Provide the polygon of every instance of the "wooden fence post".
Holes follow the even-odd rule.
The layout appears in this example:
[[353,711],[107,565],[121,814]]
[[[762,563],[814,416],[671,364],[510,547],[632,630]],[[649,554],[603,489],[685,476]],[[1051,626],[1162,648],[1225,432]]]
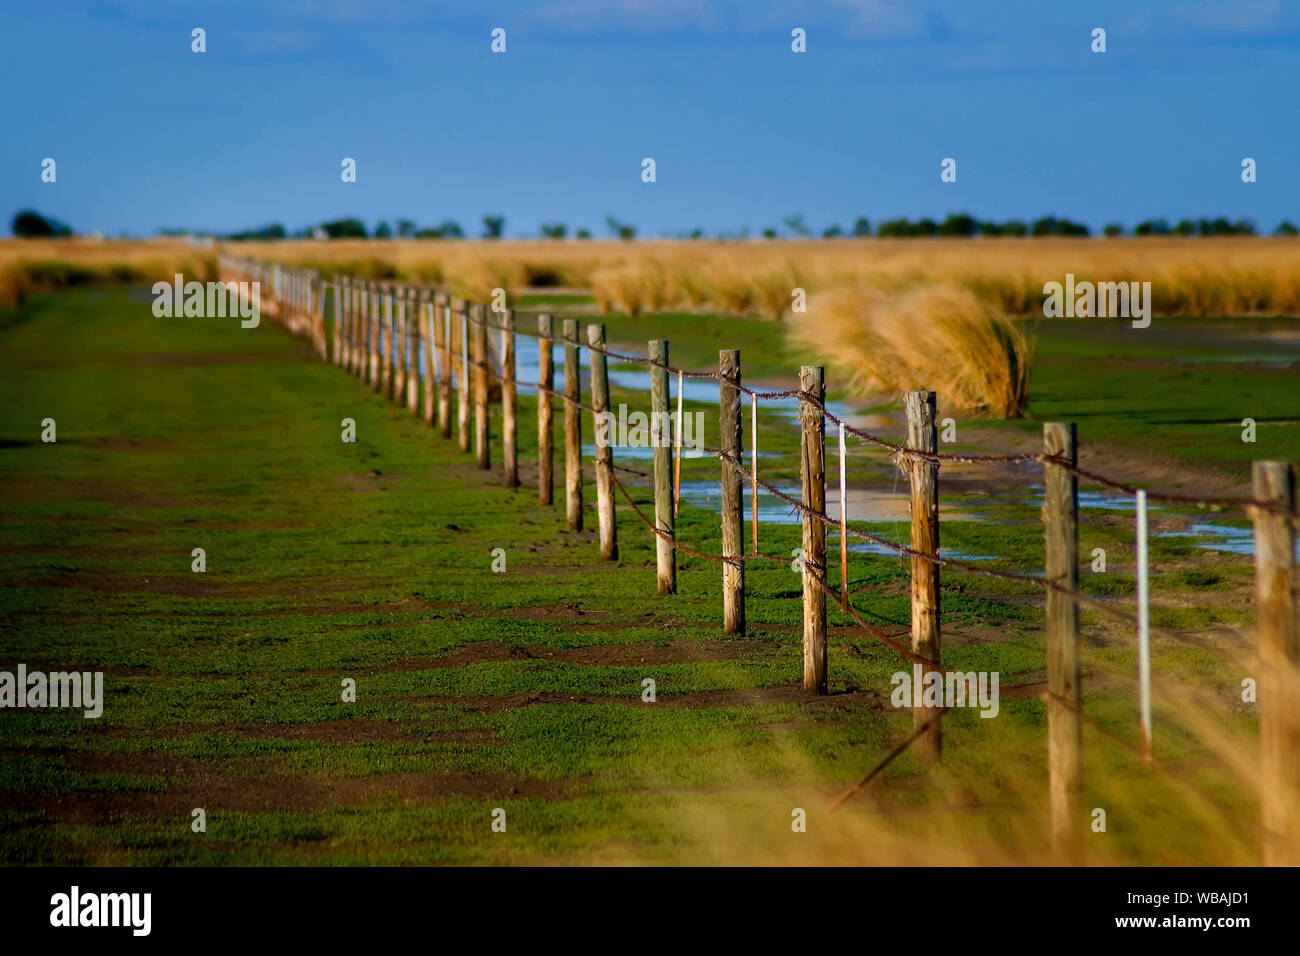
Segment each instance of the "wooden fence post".
[[385,284],[381,299],[383,309],[381,319],[381,394],[387,399],[391,401],[393,397],[394,364],[393,359],[393,299],[390,285]]
[[394,329],[394,360],[395,364],[394,385],[394,401],[399,408],[405,406],[407,401],[409,336],[408,338],[406,298],[404,287],[396,286],[393,293],[395,318]]
[[490,313],[482,305],[474,305],[471,311],[471,360],[473,368],[474,401],[475,409],[475,450],[478,468],[485,470],[490,470],[489,422],[488,417],[488,380],[487,317]]
[[[803,688],[808,693],[825,696],[828,692],[826,591],[812,576],[827,580],[826,543],[826,526],[822,521],[805,514],[802,521],[803,579],[803,643],[804,669]],[[800,399],[802,504],[816,512],[825,512],[825,454],[824,441],[825,421],[821,408],[811,402]],[[800,371],[800,389],[821,402],[825,402],[824,367],[803,366]]]
[[612,445],[616,438],[615,429],[610,426],[611,419],[606,355],[604,354],[605,342],[605,328],[603,324],[590,324],[587,328],[590,358],[592,406],[596,411],[593,421],[595,445],[595,464],[599,542],[602,559],[613,560],[618,557],[617,532],[613,480],[613,456]]
[[508,309],[502,313],[503,334],[501,359],[502,367],[503,454],[503,480],[507,488],[518,487],[517,408],[516,362],[515,356],[516,344],[516,317],[513,309]]
[[[926,674],[939,669],[941,640],[939,620],[940,611],[939,566],[915,555],[911,560],[911,639],[913,652],[926,661],[920,669],[923,690]],[[911,548],[919,554],[939,556],[938,480],[939,462],[908,456],[902,461],[910,480]],[[907,446],[918,451],[937,453],[936,394],[932,391],[910,391],[904,396],[907,419]],[[913,707],[914,730],[930,723],[929,727],[913,746],[919,766],[928,767],[938,762],[942,752],[942,733],[939,713],[928,707]]]
[[364,384],[370,384],[372,379],[372,369],[373,343],[374,332],[373,327],[373,291],[368,283],[362,282],[359,289],[361,313],[361,329],[362,337],[359,343],[358,366],[358,376]]
[[445,294],[438,294],[435,298],[435,310],[432,319],[439,360],[438,404],[437,415],[439,432],[442,438],[451,438],[451,400],[452,378],[451,349],[452,314],[450,297]]
[[[742,635],[746,632],[744,564],[741,558],[744,552],[742,479],[739,471],[731,463],[723,462],[721,466],[721,518],[722,555],[729,560],[723,564],[723,597],[724,633]],[[719,350],[720,395],[720,440],[722,452],[739,463],[743,454],[739,387],[741,383],[740,354],[739,350]]]
[[1252,509],[1256,549],[1256,596],[1258,620],[1260,775],[1262,863],[1268,866],[1300,866],[1300,646],[1297,641],[1295,543],[1294,521],[1296,508],[1294,468],[1286,462],[1255,461],[1252,470],[1252,498],[1277,507],[1279,511]]
[[344,299],[345,334],[344,339],[344,356],[343,367],[351,374],[355,374],[355,334],[357,314],[357,293],[354,280],[349,276],[346,281]]
[[459,365],[457,424],[458,428],[458,443],[461,452],[468,452],[470,447],[469,423],[470,419],[470,383],[467,357],[468,352],[470,303],[466,299],[457,300],[459,321],[452,324],[459,332],[459,347],[457,357]]
[[552,316],[540,315],[538,319],[539,333],[538,347],[539,352],[538,437],[538,491],[540,504],[549,505],[553,503],[553,416],[552,393],[554,389],[554,365],[552,349]]
[[[675,522],[672,486],[673,448],[672,421],[669,410],[668,378],[669,344],[668,340],[654,340],[649,342],[651,389],[651,432],[653,444],[653,475],[656,528],[671,539],[675,537]],[[676,594],[676,550],[671,540],[665,540],[656,534],[657,582],[658,595]]]
[[335,349],[334,358],[335,364],[341,369],[346,367],[345,354],[346,298],[344,290],[346,285],[343,277],[338,276],[334,289],[334,345]]
[[362,301],[364,340],[362,344],[361,365],[361,380],[373,388],[376,377],[377,361],[375,317],[376,294],[373,282],[364,280],[362,288]]
[[368,342],[369,352],[369,381],[374,391],[379,392],[381,388],[380,369],[380,352],[382,333],[380,305],[380,295],[378,283],[369,282],[370,296],[369,321],[370,325]]
[[435,329],[437,325],[436,310],[429,292],[425,291],[420,294],[419,302],[421,349],[421,357],[423,365],[422,394],[424,423],[432,429],[435,416],[435,391],[437,379],[437,358],[435,354]]
[[565,319],[563,323],[563,336],[565,344],[565,441],[566,463],[566,500],[568,530],[579,531],[583,530],[582,499],[581,442],[580,376],[578,334],[578,324],[576,319]]
[[353,307],[351,371],[360,381],[364,382],[365,344],[365,290],[362,280],[355,279],[352,284]]
[[[316,283],[319,294],[314,303],[319,355],[322,361],[328,365],[331,361],[329,326],[326,321],[326,296],[331,292],[332,286],[321,276],[317,274]],[[338,300],[335,294],[333,301],[334,317],[337,321]]]
[[362,309],[364,293],[359,280],[353,280],[350,284],[351,299],[350,306],[349,371],[359,379],[362,375],[363,337],[363,320]]
[[405,404],[405,385],[406,371],[405,366],[404,315],[400,314],[402,310],[402,300],[400,287],[390,284],[388,295],[388,311],[390,326],[392,372],[390,376],[390,398],[398,408]]
[[[1078,603],[1074,596],[1048,589],[1046,596],[1046,639],[1047,645],[1049,784],[1052,853],[1059,864],[1076,865],[1082,862],[1084,822],[1082,815],[1081,694]],[[1078,590],[1077,477],[1063,465],[1044,463],[1045,580],[1073,592]],[[1077,463],[1076,428],[1073,423],[1045,423],[1044,428],[1045,454],[1064,459],[1070,466]]]
[[343,316],[343,276],[334,279],[334,364],[341,368],[343,367],[343,325],[346,321]]
[[417,299],[416,290],[407,288],[404,293],[406,318],[406,362],[408,366],[407,377],[406,404],[409,412],[413,417],[419,417],[419,408],[421,384],[421,365],[422,345],[420,328],[422,308]]
[[361,280],[354,277],[350,283],[349,322],[350,333],[348,342],[349,350],[349,371],[360,380],[363,376],[364,336],[364,289]]

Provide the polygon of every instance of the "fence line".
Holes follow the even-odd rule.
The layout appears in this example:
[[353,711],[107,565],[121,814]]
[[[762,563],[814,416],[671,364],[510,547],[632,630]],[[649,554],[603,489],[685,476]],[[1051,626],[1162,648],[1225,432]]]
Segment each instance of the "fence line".
[[[310,340],[322,361],[338,364],[411,413],[433,427],[435,393],[439,431],[450,438],[450,393],[457,384],[460,450],[470,450],[469,405],[474,404],[474,453],[480,468],[490,469],[489,378],[499,384],[503,411],[503,471],[508,488],[517,485],[514,396],[518,384],[538,389],[539,502],[551,503],[551,401],[564,401],[566,510],[570,529],[582,528],[581,411],[593,415],[600,552],[604,560],[618,557],[614,489],[656,538],[658,593],[676,593],[675,552],[722,564],[725,632],[745,633],[744,566],[748,561],[789,561],[759,550],[757,499],[760,487],[798,511],[803,529],[804,689],[815,694],[827,693],[826,603],[829,598],[866,633],[942,681],[950,672],[940,665],[939,568],[1035,585],[1047,598],[1048,746],[1053,850],[1063,863],[1081,860],[1082,725],[1083,718],[1079,658],[1079,611],[1082,606],[1148,634],[1144,605],[1135,616],[1078,591],[1078,479],[1138,498],[1201,507],[1240,508],[1255,522],[1257,583],[1260,624],[1261,718],[1263,849],[1265,862],[1300,864],[1300,696],[1289,692],[1300,669],[1295,617],[1295,469],[1286,463],[1257,462],[1251,497],[1212,498],[1146,491],[1079,467],[1073,424],[1046,424],[1043,452],[991,455],[938,453],[932,391],[907,394],[908,442],[898,443],[853,427],[826,407],[823,370],[805,366],[797,389],[763,391],[741,384],[739,352],[722,350],[718,371],[686,370],[669,364],[667,342],[655,341],[643,357],[609,349],[602,324],[590,324],[585,345],[579,341],[577,319],[564,319],[565,384],[555,391],[550,349],[556,341],[551,316],[540,316],[537,333],[516,327],[513,309],[496,312],[438,290],[338,276],[330,284],[314,271],[222,255],[220,275],[254,280],[272,290],[263,310],[287,329]],[[1036,464],[1044,469],[1047,559],[1044,577],[942,557],[939,552],[938,469],[944,463]],[[679,506],[683,383],[686,378],[718,381],[722,448],[703,448],[722,465],[722,555],[709,554],[677,541],[674,519]],[[888,451],[911,485],[912,539],[908,546],[847,525],[845,434]],[[911,647],[871,625],[849,601],[847,537],[862,539],[912,561]],[[647,366],[656,442],[652,474],[622,467],[613,462],[606,361]],[[801,427],[801,502],[758,476],[758,403],[797,397]],[[914,708],[914,732],[833,805],[838,806],[913,745],[922,767],[940,759],[942,705]],[[825,513],[825,422],[838,425],[841,499],[839,520]],[[514,341],[521,334],[539,341],[539,382],[523,384],[515,378]],[[644,514],[615,471],[653,479],[655,519]],[[833,525],[840,534],[840,592],[828,583],[825,530]],[[1173,630],[1150,626],[1152,632],[1243,663],[1244,657]],[[581,401],[578,353],[585,347],[591,356],[592,405]],[[753,492],[752,552],[745,554],[742,486],[747,480]],[[741,395],[750,396],[751,466],[742,461]],[[678,413],[674,442],[666,379],[678,376]],[[333,298],[333,336],[324,318],[327,290]],[[1149,717],[1143,702],[1143,752],[1149,756]],[[501,348],[490,338],[489,329],[501,332]]]

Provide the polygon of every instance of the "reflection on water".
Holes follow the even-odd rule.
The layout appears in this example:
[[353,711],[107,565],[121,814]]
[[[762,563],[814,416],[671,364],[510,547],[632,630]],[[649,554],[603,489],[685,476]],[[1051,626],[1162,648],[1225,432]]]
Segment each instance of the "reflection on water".
[[[539,339],[519,334],[516,338],[516,379],[523,383],[536,383],[539,377]],[[611,359],[608,375],[611,387],[645,392],[644,406],[649,409],[650,369],[638,370],[618,365]],[[715,379],[683,378],[681,384],[683,401],[715,404],[719,401],[720,385]],[[760,408],[778,410],[792,417],[797,417],[799,401],[794,397],[760,401]],[[553,341],[551,347],[557,392],[563,390],[564,366],[564,346]],[[842,417],[859,427],[879,427],[879,423],[860,425],[853,419],[854,411],[844,403],[828,402],[826,407],[838,417]],[[581,388],[585,396],[588,386],[590,352],[583,347],[579,352]],[[678,376],[669,372],[670,405],[674,407],[677,401]],[[520,394],[537,395],[536,385],[519,384]],[[888,416],[857,416],[864,420],[883,419],[887,424]]]
[[[940,502],[940,517],[950,520],[997,520],[986,512],[1011,506],[1042,507],[1044,500],[1042,483],[1007,482],[1003,489],[983,498],[964,498],[958,503]],[[850,487],[847,492],[847,520],[854,522],[907,522],[910,515],[907,485],[901,481],[892,492]],[[1161,532],[1155,536],[1197,538],[1197,548],[1253,556],[1254,542],[1252,530],[1205,522],[1192,524],[1187,530]],[[538,374],[539,341],[531,336],[519,335],[516,339],[516,377],[520,394],[536,395]],[[1105,489],[1078,491],[1079,509],[1133,513],[1137,504],[1125,493]],[[898,420],[887,413],[858,413],[843,403],[827,402],[828,410],[855,428],[897,430]],[[759,490],[758,515],[760,524],[797,525],[801,520],[798,511],[767,491]],[[681,483],[682,500],[709,510],[720,510],[720,491],[717,481],[693,480]],[[837,445],[834,422],[827,425],[827,514],[839,518]],[[612,364],[609,374],[611,386],[645,393],[644,407],[649,407],[649,372]],[[714,404],[719,400],[719,385],[716,380],[686,378],[681,382],[685,401]],[[615,462],[633,461],[647,464],[653,460],[653,447],[615,447]],[[799,402],[795,396],[762,401],[763,409],[776,410],[791,419],[797,418]],[[563,391],[564,345],[552,342],[556,390]],[[896,556],[888,547],[854,539],[848,549],[860,553]],[[583,395],[589,391],[589,352],[585,347],[579,351]],[[965,554],[944,549],[943,556],[965,560],[992,560],[997,556]],[[669,373],[670,408],[676,409],[678,377]],[[745,522],[752,521],[752,490],[744,486]],[[797,500],[802,494],[796,484],[781,489]],[[594,455],[594,444],[583,444],[583,456],[589,461]],[[781,457],[780,453],[759,451],[760,460]],[[1152,514],[1167,508],[1153,502],[1147,506]],[[746,426],[749,413],[742,408]]]

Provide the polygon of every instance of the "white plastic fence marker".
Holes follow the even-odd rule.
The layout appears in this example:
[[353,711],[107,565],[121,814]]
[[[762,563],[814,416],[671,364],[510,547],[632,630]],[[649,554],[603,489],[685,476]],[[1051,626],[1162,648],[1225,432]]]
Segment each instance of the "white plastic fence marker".
[[843,422],[839,422],[838,433],[839,476],[840,516],[841,585],[841,606],[847,610],[848,601],[847,564],[847,536],[846,532],[847,516],[846,473],[846,446],[844,426]]
[[679,377],[677,393],[677,425],[675,439],[675,467],[673,508],[674,518],[678,517],[679,509],[681,461],[682,453],[682,445],[681,441],[683,412],[683,373],[679,369]]
[[1136,494],[1136,518],[1137,522],[1136,541],[1137,610],[1138,624],[1138,668],[1141,722],[1144,758],[1149,763],[1151,759],[1152,725],[1151,706],[1149,608],[1147,500],[1145,490],[1138,490]]
[[758,495],[757,472],[758,451],[757,426],[757,395],[751,392],[751,474],[752,496],[752,524],[753,554],[758,555]]

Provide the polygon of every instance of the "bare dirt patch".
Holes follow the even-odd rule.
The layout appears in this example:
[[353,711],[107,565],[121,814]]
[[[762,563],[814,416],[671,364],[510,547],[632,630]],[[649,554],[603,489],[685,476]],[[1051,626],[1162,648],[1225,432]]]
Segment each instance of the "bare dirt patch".
[[163,792],[144,792],[55,794],[0,790],[0,810],[41,813],[54,818],[107,827],[118,823],[123,816],[137,815],[188,820],[192,808],[202,806],[210,817],[223,811],[264,812],[280,810],[319,811],[329,807],[388,803],[425,804],[463,796],[477,799],[513,797],[561,799],[569,795],[573,787],[564,783],[522,779],[502,774],[433,771],[352,777],[265,775],[258,774],[238,775],[215,772],[202,763],[161,756],[138,756],[108,760],[121,772],[142,771],[151,776],[165,776],[173,786]]

